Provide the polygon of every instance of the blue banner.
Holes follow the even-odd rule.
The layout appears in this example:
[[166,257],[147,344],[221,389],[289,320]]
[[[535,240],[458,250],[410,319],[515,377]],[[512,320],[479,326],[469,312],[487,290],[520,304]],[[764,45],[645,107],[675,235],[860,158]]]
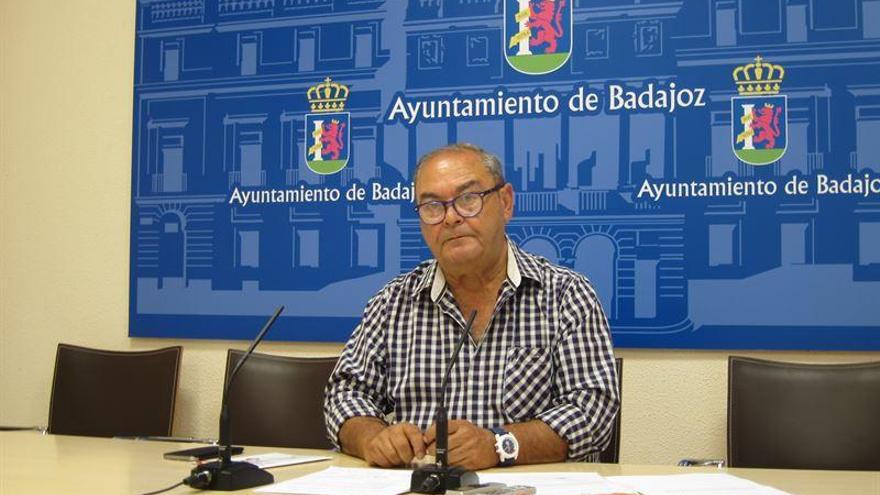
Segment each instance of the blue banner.
[[508,236],[523,248],[587,275],[600,295],[617,346],[659,348],[880,350],[880,1],[686,0],[682,2],[586,0],[405,1],[353,0],[139,0],[137,6],[132,172],[130,336],[249,339],[278,304],[288,307],[268,338],[301,341],[346,341],[369,298],[388,281],[430,257],[413,210],[412,171],[419,155],[450,142],[472,142],[498,155],[517,194]]

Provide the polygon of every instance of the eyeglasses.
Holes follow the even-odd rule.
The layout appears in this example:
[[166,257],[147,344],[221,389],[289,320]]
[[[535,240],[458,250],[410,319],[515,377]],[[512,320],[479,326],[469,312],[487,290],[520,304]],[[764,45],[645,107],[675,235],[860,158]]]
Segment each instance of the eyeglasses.
[[505,184],[501,183],[489,189],[481,192],[467,192],[460,195],[447,201],[443,201],[437,200],[425,202],[418,205],[414,208],[418,213],[422,221],[429,225],[434,225],[442,222],[446,215],[448,206],[452,205],[456,212],[462,217],[468,218],[477,216],[482,210],[485,196],[501,189]]

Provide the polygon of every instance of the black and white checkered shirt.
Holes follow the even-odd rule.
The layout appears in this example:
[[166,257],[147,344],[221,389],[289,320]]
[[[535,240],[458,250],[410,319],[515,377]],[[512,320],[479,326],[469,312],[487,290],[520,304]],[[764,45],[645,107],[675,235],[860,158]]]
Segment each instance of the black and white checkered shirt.
[[[584,276],[522,251],[511,242],[508,249],[508,273],[500,292],[491,321],[479,343],[469,342],[463,347],[451,375],[447,399],[450,419],[465,419],[485,428],[537,419],[542,420],[568,443],[568,460],[595,460],[609,441],[610,430],[619,404],[611,342],[607,322],[594,291]],[[434,260],[422,263],[412,271],[393,280],[368,302],[362,321],[349,340],[326,388],[324,410],[329,437],[338,448],[338,431],[347,419],[357,416],[376,416],[390,422],[409,422],[424,430],[433,423],[443,372],[466,323],[437,264]]]

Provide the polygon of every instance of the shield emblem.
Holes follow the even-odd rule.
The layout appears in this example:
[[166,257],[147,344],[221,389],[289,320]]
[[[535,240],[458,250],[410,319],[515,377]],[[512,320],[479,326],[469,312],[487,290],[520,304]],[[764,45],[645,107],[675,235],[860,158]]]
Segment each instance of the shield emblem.
[[504,35],[505,57],[510,66],[520,72],[533,75],[547,74],[561,68],[570,58],[572,45],[573,23],[571,0],[504,0]]
[[732,117],[731,130],[732,147],[735,154],[740,160],[748,164],[758,166],[770,164],[780,159],[784,154],[787,148],[787,95],[775,95],[773,96],[756,96],[734,97],[731,101],[731,113]]
[[350,113],[346,112],[327,113],[307,114],[305,121],[305,158],[308,168],[317,174],[326,175],[337,173],[345,167],[349,158]]

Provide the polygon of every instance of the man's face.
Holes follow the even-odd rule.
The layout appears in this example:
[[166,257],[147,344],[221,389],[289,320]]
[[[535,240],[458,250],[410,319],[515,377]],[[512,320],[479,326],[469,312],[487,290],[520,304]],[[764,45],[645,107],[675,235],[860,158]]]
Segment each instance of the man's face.
[[[498,191],[483,196],[483,208],[478,215],[468,218],[461,217],[452,205],[448,206],[443,221],[432,226],[420,221],[422,236],[433,254],[445,271],[473,268],[477,269],[485,267],[506,249],[504,228],[513,211],[513,195],[511,186],[507,184]],[[422,165],[416,183],[416,196],[418,204],[433,200],[448,201],[466,192],[481,192],[496,186],[496,180],[485,166],[479,161],[479,155],[469,151],[450,151],[437,156]]]

